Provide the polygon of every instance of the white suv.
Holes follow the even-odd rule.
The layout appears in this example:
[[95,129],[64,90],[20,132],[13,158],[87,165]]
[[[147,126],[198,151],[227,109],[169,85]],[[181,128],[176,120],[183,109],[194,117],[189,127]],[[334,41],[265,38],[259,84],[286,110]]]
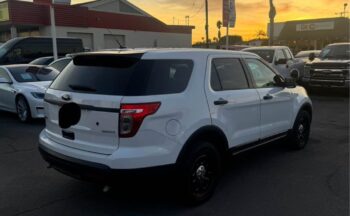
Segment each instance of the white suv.
[[41,132],[39,149],[43,157],[51,166],[64,173],[76,177],[91,177],[93,173],[103,176],[129,170],[142,170],[160,167],[172,167],[178,178],[178,182],[186,199],[193,203],[199,203],[211,197],[220,175],[222,164],[227,155],[255,147],[280,138],[286,137],[289,144],[298,149],[303,148],[308,141],[312,112],[312,104],[304,88],[286,81],[255,54],[240,52],[193,49],[162,49],[158,50],[147,50],[100,52],[77,55],[73,60],[54,81],[45,94],[46,128]]

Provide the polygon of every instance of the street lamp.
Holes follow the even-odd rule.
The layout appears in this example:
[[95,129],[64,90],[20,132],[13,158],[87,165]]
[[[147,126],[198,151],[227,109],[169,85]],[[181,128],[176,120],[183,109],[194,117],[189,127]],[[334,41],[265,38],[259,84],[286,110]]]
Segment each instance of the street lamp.
[[348,5],[348,3],[344,3],[344,17],[346,17],[346,9]]
[[270,23],[270,32],[269,45],[271,46],[273,45],[274,33],[274,19],[276,15],[276,9],[273,3],[273,0],[270,0],[270,9],[269,13]]

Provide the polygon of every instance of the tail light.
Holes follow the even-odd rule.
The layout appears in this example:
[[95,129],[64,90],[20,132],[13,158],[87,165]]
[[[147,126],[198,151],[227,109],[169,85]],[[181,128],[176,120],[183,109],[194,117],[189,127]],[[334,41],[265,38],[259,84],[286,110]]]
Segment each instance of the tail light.
[[161,103],[159,102],[155,102],[155,103],[133,104],[121,104],[121,106],[119,118],[119,137],[132,137],[136,134],[142,123],[144,119],[144,118],[155,113],[159,108]]

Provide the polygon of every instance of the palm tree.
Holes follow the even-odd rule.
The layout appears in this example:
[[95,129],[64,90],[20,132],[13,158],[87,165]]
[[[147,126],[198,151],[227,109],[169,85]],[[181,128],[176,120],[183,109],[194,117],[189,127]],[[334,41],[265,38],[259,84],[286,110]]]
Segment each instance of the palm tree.
[[261,37],[264,38],[266,38],[267,35],[265,31],[261,30],[259,30],[256,35],[258,39],[261,39]]
[[221,35],[221,29],[222,25],[223,25],[221,21],[219,21],[221,20],[217,21],[218,35],[218,41],[220,41]]

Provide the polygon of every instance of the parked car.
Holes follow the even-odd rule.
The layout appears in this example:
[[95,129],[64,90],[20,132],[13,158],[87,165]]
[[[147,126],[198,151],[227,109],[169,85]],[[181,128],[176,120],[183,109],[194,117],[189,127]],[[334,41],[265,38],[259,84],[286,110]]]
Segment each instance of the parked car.
[[52,63],[48,65],[49,68],[53,68],[60,72],[63,71],[64,68],[72,61],[72,57],[65,57],[63,58],[57,59],[57,60],[52,62]]
[[[28,63],[38,58],[53,55],[52,46],[52,42],[51,38],[47,37],[18,37],[8,41],[0,47],[0,65],[19,64]],[[58,56],[64,56],[69,53],[81,52],[84,51],[83,47],[82,40],[77,38],[57,38]]]
[[310,54],[312,53],[314,54],[314,58],[317,58],[321,52],[321,50],[305,50],[307,51],[302,51],[298,52],[295,56],[296,59],[300,59],[305,62],[308,62],[309,60]]
[[292,53],[288,47],[284,46],[269,46],[265,47],[254,47],[245,49],[242,51],[254,53],[256,54],[265,60],[270,66],[278,71],[283,77],[287,78],[291,78],[290,74],[292,70],[296,70],[299,71],[304,68],[304,64],[301,60],[295,59]]
[[47,56],[45,57],[41,57],[34,60],[29,63],[29,64],[34,65],[41,65],[46,66],[50,64],[50,63],[54,61],[54,57],[52,56]]
[[185,200],[191,203],[201,203],[211,196],[219,179],[226,156],[286,137],[289,145],[296,149],[303,149],[308,141],[312,116],[312,104],[304,88],[285,80],[272,69],[257,55],[242,52],[189,49],[160,49],[113,52],[99,52],[77,55],[67,67],[53,82],[45,94],[46,127],[41,133],[39,139],[39,148],[43,157],[52,167],[65,174],[84,179],[92,179],[97,176],[107,181],[114,175],[121,175],[128,172],[142,172],[169,169],[178,177],[177,182]]
[[302,83],[307,87],[312,87],[335,88],[342,88],[349,89],[350,58],[350,43],[335,43],[327,46],[323,49],[318,58],[306,64],[305,69],[304,77],[302,79]]
[[51,81],[56,77],[59,72],[53,69],[48,69],[42,66],[30,65],[10,65],[6,66],[0,66],[0,109],[3,110],[17,113],[18,117],[21,122],[28,122],[32,118],[44,118],[44,109],[43,102],[44,94]]

